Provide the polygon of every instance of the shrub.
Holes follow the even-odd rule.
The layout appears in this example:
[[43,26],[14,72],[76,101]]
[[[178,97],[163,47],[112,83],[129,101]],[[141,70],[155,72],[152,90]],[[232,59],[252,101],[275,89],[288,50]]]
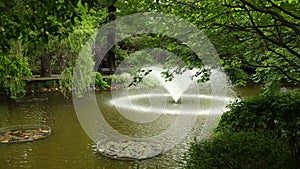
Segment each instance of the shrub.
[[130,74],[126,72],[123,73],[119,76],[120,80],[120,81],[124,83],[125,82],[129,82],[132,78]]
[[26,85],[24,78],[29,78],[31,75],[30,69],[29,67],[27,58],[25,57],[13,54],[5,54],[0,51],[0,87],[2,87],[7,90],[11,98],[15,98],[24,96],[25,95],[25,91],[24,89]]
[[291,155],[290,150],[287,145],[278,139],[274,139],[271,134],[248,132],[239,132],[235,133],[231,132],[232,133],[225,133],[218,135],[211,140],[206,141],[201,143],[195,142],[191,146],[189,152],[186,157],[186,162],[187,162],[183,168],[188,169],[285,169],[292,168],[292,164],[290,159]]
[[72,90],[72,85],[73,79],[71,78],[73,78],[72,74],[73,70],[73,67],[69,67],[69,68],[64,69],[61,74],[61,79],[59,81],[59,86],[60,86],[59,88],[62,94],[66,97],[68,96],[69,92],[73,91]]
[[94,82],[96,87],[99,87],[105,89],[103,88],[108,88],[109,86],[109,84],[105,81],[103,79],[103,75],[102,77],[101,73],[97,72],[95,74],[95,82]]
[[225,112],[222,116],[217,128],[217,131],[221,132],[225,132],[229,131],[233,132],[246,131],[266,131],[274,133],[277,137],[289,143],[294,156],[298,162],[300,159],[299,151],[300,145],[300,90],[292,90],[294,91],[282,92],[276,92],[271,94],[261,95],[254,98],[246,99],[232,103],[229,107],[230,111]]
[[107,78],[105,80],[109,85],[113,84],[120,83],[122,82],[119,76],[118,76],[114,74],[111,75]]

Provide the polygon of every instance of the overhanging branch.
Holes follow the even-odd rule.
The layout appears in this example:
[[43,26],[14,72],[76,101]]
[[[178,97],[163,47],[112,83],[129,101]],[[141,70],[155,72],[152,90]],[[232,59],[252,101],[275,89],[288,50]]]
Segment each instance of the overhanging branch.
[[262,12],[260,13],[270,14],[272,17],[277,19],[278,20],[284,25],[290,28],[294,31],[296,35],[300,35],[300,30],[299,25],[298,25],[294,23],[289,22],[286,20],[285,20],[283,16],[276,12],[272,10],[264,9],[260,8],[249,2],[245,0],[241,0],[244,4],[248,6],[255,11]]

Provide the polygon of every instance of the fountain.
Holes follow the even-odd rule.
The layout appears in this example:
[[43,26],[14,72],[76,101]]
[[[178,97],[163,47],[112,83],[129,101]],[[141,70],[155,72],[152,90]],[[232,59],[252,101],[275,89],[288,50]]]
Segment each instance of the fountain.
[[[203,139],[207,138],[218,119],[225,110],[225,106],[233,99],[227,96],[228,88],[228,81],[224,72],[218,69],[211,69],[210,81],[201,84],[197,83],[196,79],[192,80],[191,78],[196,70],[188,70],[179,74],[173,74],[173,81],[167,81],[162,76],[161,72],[167,69],[172,70],[178,67],[183,67],[184,63],[170,52],[158,50],[160,54],[168,58],[177,66],[170,66],[166,68],[160,63],[151,65],[139,63],[141,57],[146,53],[151,56],[152,51],[146,50],[136,54],[140,57],[131,56],[134,60],[127,59],[121,63],[116,71],[120,73],[119,78],[124,77],[131,73],[131,77],[122,79],[123,84],[112,84],[113,90],[115,85],[117,89],[111,91],[112,99],[106,104],[117,111],[116,119],[111,119],[119,123],[129,123],[132,125],[138,125],[141,129],[142,133],[127,132],[113,127],[112,122],[108,122],[105,116],[105,112],[101,113],[98,106],[99,102],[95,99],[93,93],[88,93],[85,98],[78,99],[74,97],[74,104],[78,118],[83,125],[86,132],[97,144],[98,151],[105,156],[120,159],[145,159],[153,157],[166,152],[184,139],[193,127],[196,121],[198,116],[202,116],[205,120],[200,134],[198,138]],[[150,72],[135,86],[129,86],[135,74],[133,70],[131,69],[132,65],[138,65],[143,70]],[[158,58],[153,58],[153,60],[162,60],[159,55]],[[155,124],[165,124],[158,126]],[[156,130],[152,130],[153,126]]]
[[[101,112],[98,106],[102,102],[97,100],[94,93],[87,93],[84,98],[77,98],[77,93],[73,92],[73,99],[74,107],[80,123],[87,134],[97,145],[98,150],[104,155],[116,158],[142,159],[149,158],[168,151],[183,140],[192,129],[199,115],[206,120],[197,139],[202,140],[208,137],[220,116],[225,109],[226,104],[232,99],[227,96],[228,82],[224,72],[220,69],[219,56],[205,35],[191,24],[179,18],[157,14],[146,13],[141,15],[137,14],[132,16],[125,17],[115,21],[113,25],[109,24],[99,30],[101,35],[97,34],[97,40],[104,45],[108,44],[107,39],[107,35],[110,31],[110,26],[114,26],[118,30],[115,41],[117,43],[129,37],[136,35],[147,33],[164,35],[176,39],[191,49],[199,58],[205,66],[213,68],[209,82],[198,85],[190,76],[194,73],[190,71],[179,74],[173,74],[173,80],[167,83],[161,76],[161,70],[173,70],[179,68],[186,68],[192,65],[186,65],[180,58],[169,51],[156,48],[141,50],[132,54],[119,64],[117,72],[121,74],[128,73],[134,76],[136,70],[141,69],[151,69],[153,73],[149,74],[145,77],[140,77],[144,80],[136,86],[128,87],[126,80],[120,90],[120,83],[116,85],[119,89],[111,91],[112,99],[106,104],[112,109],[117,109],[114,118],[107,119],[106,112]],[[90,66],[89,64],[83,65],[83,60],[92,53],[89,49],[93,45],[93,37],[85,49],[88,53],[81,52],[73,74],[73,87],[81,88],[85,85],[89,86],[89,82],[85,83],[83,74],[87,74],[91,73],[88,69],[80,70],[84,67]],[[135,149],[140,149],[145,144],[150,145],[152,151],[149,153],[138,151],[138,153],[146,153],[143,155],[136,155]],[[118,123],[131,124],[121,128],[117,128],[113,124]],[[107,53],[110,48],[116,44],[109,44],[103,53]],[[97,62],[90,70],[100,65]],[[127,150],[126,155],[122,154],[122,150]],[[148,81],[153,78],[155,81]],[[128,146],[133,144],[133,148]],[[138,126],[130,128],[133,125]],[[124,72],[121,70],[129,70]]]
[[147,68],[143,68],[143,70],[151,70],[151,72],[147,78],[154,79],[156,79],[158,82],[160,84],[166,89],[173,99],[173,100],[176,104],[182,95],[187,89],[191,84],[193,82],[191,79],[191,72],[189,71],[182,72],[181,74],[173,74],[173,79],[170,81],[166,81],[166,79],[162,77],[162,76],[161,72],[166,71],[162,69],[164,68],[156,67],[145,67]]
[[[162,77],[161,72],[166,71],[160,67],[143,67],[142,70],[151,70],[149,74],[144,79],[145,81],[140,82],[137,86],[129,88],[127,87],[131,82],[133,77],[125,79],[128,81],[123,81],[125,88],[112,91],[113,98],[110,102],[110,104],[116,107],[120,113],[129,120],[142,123],[153,121],[153,119],[147,120],[147,117],[141,117],[147,114],[182,114],[197,115],[214,113],[212,114],[221,114],[225,110],[224,103],[227,104],[234,98],[225,96],[229,88],[211,89],[212,82],[216,84],[221,83],[227,83],[228,79],[224,78],[224,73],[219,70],[212,70],[211,79],[209,82],[198,84],[196,79],[191,79],[194,73],[199,71],[194,69],[185,71],[180,74],[173,74],[173,81],[167,81]],[[222,111],[211,112],[212,106],[217,107],[222,107]],[[156,84],[155,87],[146,85],[150,81]],[[123,110],[130,110],[139,112],[139,114],[128,111]],[[213,105],[211,105],[213,101]]]
[[[210,121],[204,124],[202,137],[207,136],[211,129],[215,124],[217,118],[208,117],[213,113],[219,117],[225,110],[225,105],[233,99],[226,96],[228,90],[227,85],[228,80],[223,72],[217,69],[212,69],[209,82],[199,84],[196,79],[191,78],[199,69],[187,70],[178,74],[172,74],[173,79],[169,81],[162,76],[162,72],[167,70],[172,71],[185,64],[171,53],[159,50],[157,51],[146,50],[140,51],[134,56],[122,62],[119,66],[117,72],[122,72],[118,75],[123,82],[123,88],[118,84],[112,84],[120,87],[116,90],[112,90],[112,98],[109,104],[117,109],[119,114],[128,121],[147,126],[158,121],[162,121],[164,116],[174,117],[175,121],[167,127],[169,128],[160,130],[157,135],[146,136],[142,134],[133,136],[125,136],[119,133],[118,136],[112,136],[98,142],[98,148],[101,153],[109,157],[109,153],[114,158],[124,158],[124,157],[136,159],[135,153],[137,148],[129,148],[127,142],[136,143],[132,147],[139,147],[139,144],[146,143],[155,147],[162,147],[160,148],[155,148],[146,155],[142,155],[138,158],[149,158],[165,152],[172,148],[176,144],[182,140],[192,128],[198,116],[205,116],[206,121]],[[146,53],[148,58],[154,56],[153,60],[162,60],[161,56],[169,56],[165,58],[170,59],[175,66],[165,68],[160,63],[150,66],[148,64],[140,63],[141,57],[145,57]],[[130,68],[132,64],[141,66],[138,70],[144,72],[150,72],[145,75],[142,81],[133,86],[129,85],[137,74]],[[119,150],[121,144],[121,149],[126,149],[126,155],[120,155]],[[127,77],[130,72],[132,74],[130,78]],[[159,56],[152,54],[161,53]],[[126,74],[126,78],[122,79]],[[147,132],[147,127],[144,128]]]
[[[158,120],[164,115],[176,116],[178,118],[168,130],[170,131],[163,132],[157,136],[142,138],[129,137],[125,138],[119,136],[104,142],[98,143],[98,148],[100,152],[106,156],[110,155],[114,158],[142,159],[149,158],[157,155],[161,152],[166,152],[177,142],[179,142],[194,125],[196,117],[200,115],[205,116],[208,121],[214,121],[214,123],[208,123],[203,126],[203,133],[201,137],[207,136],[217,119],[209,119],[210,114],[214,114],[220,116],[225,110],[225,105],[230,102],[233,98],[220,95],[225,91],[223,88],[214,90],[216,95],[212,95],[212,89],[206,89],[212,84],[209,82],[202,84],[197,84],[196,80],[191,80],[190,77],[191,72],[184,72],[183,74],[174,76],[173,81],[169,82],[164,80],[160,73],[164,69],[157,67],[144,67],[143,69],[152,70],[144,82],[140,82],[137,86],[130,88],[126,87],[131,81],[125,82],[123,91],[119,89],[112,92],[113,99],[109,103],[117,109],[120,114],[128,120],[141,124],[148,124]],[[140,144],[146,144],[153,145],[153,151],[147,150],[148,154],[143,153],[137,158],[135,154]],[[212,70],[211,81],[215,82],[222,80],[223,73],[217,70]],[[152,87],[147,88],[147,84],[148,80],[154,80],[156,84],[155,89]],[[131,141],[138,144],[132,144],[133,149],[127,148],[132,146],[130,146],[126,143]],[[184,86],[179,87],[179,82],[184,82]],[[125,152],[119,153],[119,149],[125,149]]]

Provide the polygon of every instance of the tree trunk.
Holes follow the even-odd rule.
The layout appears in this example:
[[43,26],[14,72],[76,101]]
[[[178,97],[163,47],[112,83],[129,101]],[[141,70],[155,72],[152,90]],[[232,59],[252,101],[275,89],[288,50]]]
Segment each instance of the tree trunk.
[[[100,72],[105,74],[109,74],[113,73],[116,66],[116,58],[114,50],[115,47],[110,48],[112,47],[110,46],[115,45],[115,25],[111,24],[110,28],[109,26],[109,31],[107,35],[107,44],[104,45],[99,39],[101,39],[102,32],[98,32],[96,36],[96,38],[95,45],[93,50],[94,54],[95,67],[94,68],[95,71],[100,71]],[[115,20],[116,18],[115,14],[116,10],[115,4],[117,0],[113,0],[109,3],[111,4],[108,7],[108,12],[109,14],[106,22],[108,23]],[[102,72],[101,68],[107,68],[111,69],[105,72],[106,73]],[[110,50],[106,53],[105,54],[103,48],[109,49]]]
[[[116,47],[113,47],[107,54],[107,62],[108,66],[110,69],[114,69],[116,65],[116,59],[115,54],[113,50]],[[115,45],[115,27],[116,26],[112,25],[109,30],[109,34],[107,35],[108,45],[108,46]],[[113,0],[111,5],[108,7],[109,17],[109,21],[112,21],[116,19],[115,13],[116,11],[116,7],[114,5],[116,1],[117,0]]]
[[46,55],[42,56],[41,61],[41,69],[40,76],[43,77],[51,77],[51,67],[50,62],[51,58],[50,60],[50,55],[48,54],[44,54]]

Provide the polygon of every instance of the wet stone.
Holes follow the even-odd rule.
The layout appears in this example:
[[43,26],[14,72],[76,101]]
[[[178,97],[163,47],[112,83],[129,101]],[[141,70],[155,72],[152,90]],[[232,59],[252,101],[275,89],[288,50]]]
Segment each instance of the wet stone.
[[12,126],[1,128],[0,129],[0,143],[16,143],[32,141],[45,138],[51,134],[51,129],[49,126],[41,125],[15,125],[17,126]]

